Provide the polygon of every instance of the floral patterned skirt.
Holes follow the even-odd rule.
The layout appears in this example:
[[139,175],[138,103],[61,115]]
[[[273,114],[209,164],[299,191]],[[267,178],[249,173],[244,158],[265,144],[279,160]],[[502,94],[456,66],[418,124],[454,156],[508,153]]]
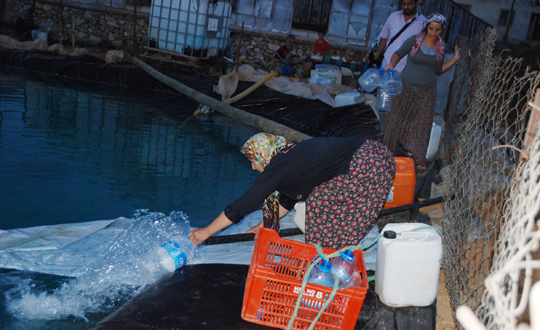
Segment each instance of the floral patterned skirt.
[[391,111],[386,116],[384,139],[384,144],[389,148],[391,152],[395,152],[400,141],[406,149],[411,152],[417,165],[425,165],[426,155],[431,133],[436,97],[436,87],[418,88],[412,87],[404,84],[402,92],[394,97]]
[[317,243],[324,247],[336,249],[351,245],[357,245],[360,241],[374,226],[381,210],[384,205],[393,182],[396,168],[394,159],[390,151],[381,143],[375,141],[367,140],[355,153],[350,164],[349,174],[341,175],[314,188],[306,200],[306,243]]

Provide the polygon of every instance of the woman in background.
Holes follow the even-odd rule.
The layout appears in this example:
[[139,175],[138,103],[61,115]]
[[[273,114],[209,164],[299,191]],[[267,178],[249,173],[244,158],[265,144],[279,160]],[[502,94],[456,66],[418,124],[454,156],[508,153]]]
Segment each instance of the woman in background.
[[432,127],[436,97],[437,76],[446,71],[460,59],[459,49],[456,44],[453,58],[443,63],[445,44],[442,35],[447,23],[446,18],[437,12],[428,16],[424,22],[422,31],[417,35],[407,39],[404,43],[392,56],[390,63],[384,69],[389,70],[394,68],[401,58],[408,54],[408,61],[401,74],[401,78],[403,85],[403,91],[394,97],[391,111],[386,116],[384,137],[383,142],[393,153],[400,142],[404,148],[411,152],[418,169],[425,171],[426,154]]
[[250,138],[240,150],[251,162],[253,169],[261,172],[253,184],[244,194],[231,204],[207,227],[193,230],[188,236],[195,247],[220,230],[240,221],[263,201],[263,222],[247,231],[256,234],[260,228],[265,227],[279,230],[279,219],[288,213],[298,201],[306,201],[306,242],[319,244],[324,247],[335,249],[357,244],[371,230],[385,202],[393,181],[396,166],[393,157],[387,148],[379,142],[361,139],[327,138],[313,138],[297,143],[288,141],[283,137],[264,133],[260,133]]

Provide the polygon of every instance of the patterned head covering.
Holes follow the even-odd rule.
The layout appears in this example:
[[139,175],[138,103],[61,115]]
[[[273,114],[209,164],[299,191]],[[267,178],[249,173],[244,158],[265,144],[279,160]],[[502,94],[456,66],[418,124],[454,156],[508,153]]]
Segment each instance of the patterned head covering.
[[289,149],[297,143],[293,142],[290,142],[281,136],[273,135],[265,133],[260,133],[253,136],[246,141],[241,150],[241,153],[247,157],[251,161],[255,161],[264,168],[269,164],[271,159],[278,153],[285,149]]
[[[264,169],[270,162],[272,158],[280,152],[285,152],[295,146],[296,142],[290,142],[281,136],[273,135],[265,133],[259,133],[248,139],[241,149],[241,153],[247,157],[251,161],[255,161]],[[279,232],[279,191],[274,191],[270,196],[265,199],[263,206],[263,217],[264,227],[273,229]]]
[[439,13],[434,13],[430,15],[429,15],[423,23],[423,29],[427,29],[427,25],[432,22],[437,22],[441,24],[444,31],[445,28],[446,30],[447,21],[446,17],[443,15]]
[[[445,29],[447,24],[447,20],[445,16],[439,13],[434,13],[429,15],[423,23],[423,27],[421,32],[417,36],[415,40],[414,44],[411,50],[411,57],[415,56],[426,34],[427,30],[427,26],[432,22],[437,22],[441,24],[443,30]],[[444,54],[445,44],[441,34],[438,38],[435,48],[436,55],[437,61],[442,61]]]

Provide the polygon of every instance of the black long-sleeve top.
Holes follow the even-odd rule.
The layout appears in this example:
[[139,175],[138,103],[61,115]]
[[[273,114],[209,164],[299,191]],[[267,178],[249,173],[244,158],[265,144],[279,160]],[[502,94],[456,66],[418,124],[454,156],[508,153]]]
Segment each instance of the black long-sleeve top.
[[280,205],[290,211],[298,201],[305,201],[313,188],[340,175],[348,173],[350,163],[355,152],[365,141],[365,139],[323,138],[313,138],[301,142],[285,153],[281,152],[274,156],[268,165],[246,192],[235,201],[227,206],[224,212],[228,219],[235,223],[240,221],[274,191],[280,191]]

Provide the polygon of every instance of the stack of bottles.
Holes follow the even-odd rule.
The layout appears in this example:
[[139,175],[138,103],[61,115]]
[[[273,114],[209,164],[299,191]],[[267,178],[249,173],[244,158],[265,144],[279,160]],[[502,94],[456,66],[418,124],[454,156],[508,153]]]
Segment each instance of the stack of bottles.
[[362,89],[371,94],[377,88],[376,109],[379,111],[390,111],[391,109],[393,96],[397,95],[401,92],[403,87],[401,81],[399,71],[389,70],[386,71],[382,68],[377,69],[373,68],[369,68],[359,79],[358,82]]
[[335,258],[330,262],[323,259],[322,261],[313,268],[309,276],[308,281],[310,283],[316,284],[329,287],[334,287],[334,277],[332,272],[336,275],[339,281],[339,289],[345,289],[352,286],[357,286],[359,275],[356,270],[354,253],[350,250],[340,251],[340,256]]

